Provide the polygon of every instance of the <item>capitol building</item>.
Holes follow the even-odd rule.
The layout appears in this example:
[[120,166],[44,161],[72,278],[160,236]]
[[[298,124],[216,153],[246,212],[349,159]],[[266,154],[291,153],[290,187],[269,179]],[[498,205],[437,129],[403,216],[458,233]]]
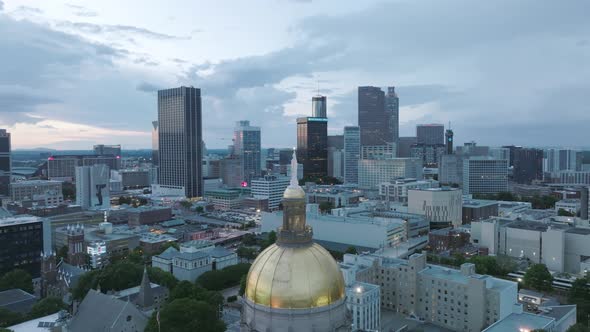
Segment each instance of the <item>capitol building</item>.
[[[351,331],[350,315],[347,309],[344,278],[338,264],[326,249],[312,241],[313,233],[311,227],[306,224],[306,207],[305,192],[298,184],[296,171],[292,171],[291,181],[284,193],[282,202],[284,211],[282,226],[277,229],[277,241],[262,252],[252,265],[248,274],[242,309],[241,332],[268,332],[273,331],[285,332],[308,331]],[[297,161],[294,153],[291,168],[297,170]]]

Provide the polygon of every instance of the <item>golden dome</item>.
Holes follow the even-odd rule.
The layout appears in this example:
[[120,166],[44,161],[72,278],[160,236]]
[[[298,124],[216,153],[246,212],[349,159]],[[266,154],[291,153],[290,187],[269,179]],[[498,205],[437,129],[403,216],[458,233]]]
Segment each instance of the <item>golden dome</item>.
[[245,297],[257,304],[274,308],[291,309],[302,309],[326,306],[344,298],[344,279],[339,267],[328,251],[319,245],[314,243],[308,245],[300,246],[285,246],[273,244],[262,252],[251,266],[247,279]]
[[292,186],[288,186],[284,192],[283,197],[283,198],[294,199],[301,199],[305,198],[305,193],[303,189],[299,186],[296,187]]

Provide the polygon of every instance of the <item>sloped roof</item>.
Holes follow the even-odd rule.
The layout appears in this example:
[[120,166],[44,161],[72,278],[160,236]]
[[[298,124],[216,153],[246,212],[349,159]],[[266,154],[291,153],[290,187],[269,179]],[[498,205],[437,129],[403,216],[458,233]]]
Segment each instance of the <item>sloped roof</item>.
[[14,312],[25,313],[29,312],[32,306],[37,302],[37,298],[33,295],[26,292],[20,289],[8,289],[10,290],[0,291],[0,306]]
[[104,294],[91,289],[81,303],[77,312],[69,323],[69,329],[72,331],[80,331],[95,332],[104,331],[135,331],[139,332],[144,331],[149,319],[130,302],[117,299],[113,296]]

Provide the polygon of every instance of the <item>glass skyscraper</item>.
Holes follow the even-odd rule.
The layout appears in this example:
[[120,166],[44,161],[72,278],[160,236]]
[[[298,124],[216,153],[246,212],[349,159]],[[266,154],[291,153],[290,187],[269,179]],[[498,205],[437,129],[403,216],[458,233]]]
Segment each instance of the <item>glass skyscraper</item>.
[[328,175],[328,167],[327,130],[328,118],[305,117],[297,118],[297,158],[303,165],[303,171],[304,177],[322,177]]
[[399,100],[394,87],[388,87],[387,94],[379,87],[368,86],[358,87],[358,124],[360,128],[361,142],[361,146],[370,146],[387,145],[397,142],[399,135]]
[[251,180],[261,176],[261,132],[260,127],[250,126],[250,121],[238,121],[234,130],[234,155],[238,157],[241,161],[242,168],[243,180],[249,184]]
[[11,135],[4,129],[0,129],[0,195],[6,196],[10,195],[11,169]]
[[201,94],[198,88],[181,86],[181,87],[162,90],[158,91],[159,159],[159,183],[161,188],[178,189],[183,188],[186,197],[190,198],[203,196],[202,167],[202,123]]
[[360,144],[360,130],[358,126],[345,126],[344,131],[344,182],[358,184],[358,164],[359,162],[361,149]]
[[323,118],[327,118],[327,100],[326,96],[323,96],[320,95],[312,97],[312,116],[315,117]]

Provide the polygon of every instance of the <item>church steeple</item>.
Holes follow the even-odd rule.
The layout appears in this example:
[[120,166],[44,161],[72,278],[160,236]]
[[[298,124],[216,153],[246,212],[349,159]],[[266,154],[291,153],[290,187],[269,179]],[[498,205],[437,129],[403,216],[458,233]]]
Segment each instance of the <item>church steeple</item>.
[[154,302],[153,294],[152,292],[151,285],[147,271],[147,267],[144,267],[143,277],[141,282],[139,291],[136,302],[137,305],[142,308],[147,308],[152,306]]

